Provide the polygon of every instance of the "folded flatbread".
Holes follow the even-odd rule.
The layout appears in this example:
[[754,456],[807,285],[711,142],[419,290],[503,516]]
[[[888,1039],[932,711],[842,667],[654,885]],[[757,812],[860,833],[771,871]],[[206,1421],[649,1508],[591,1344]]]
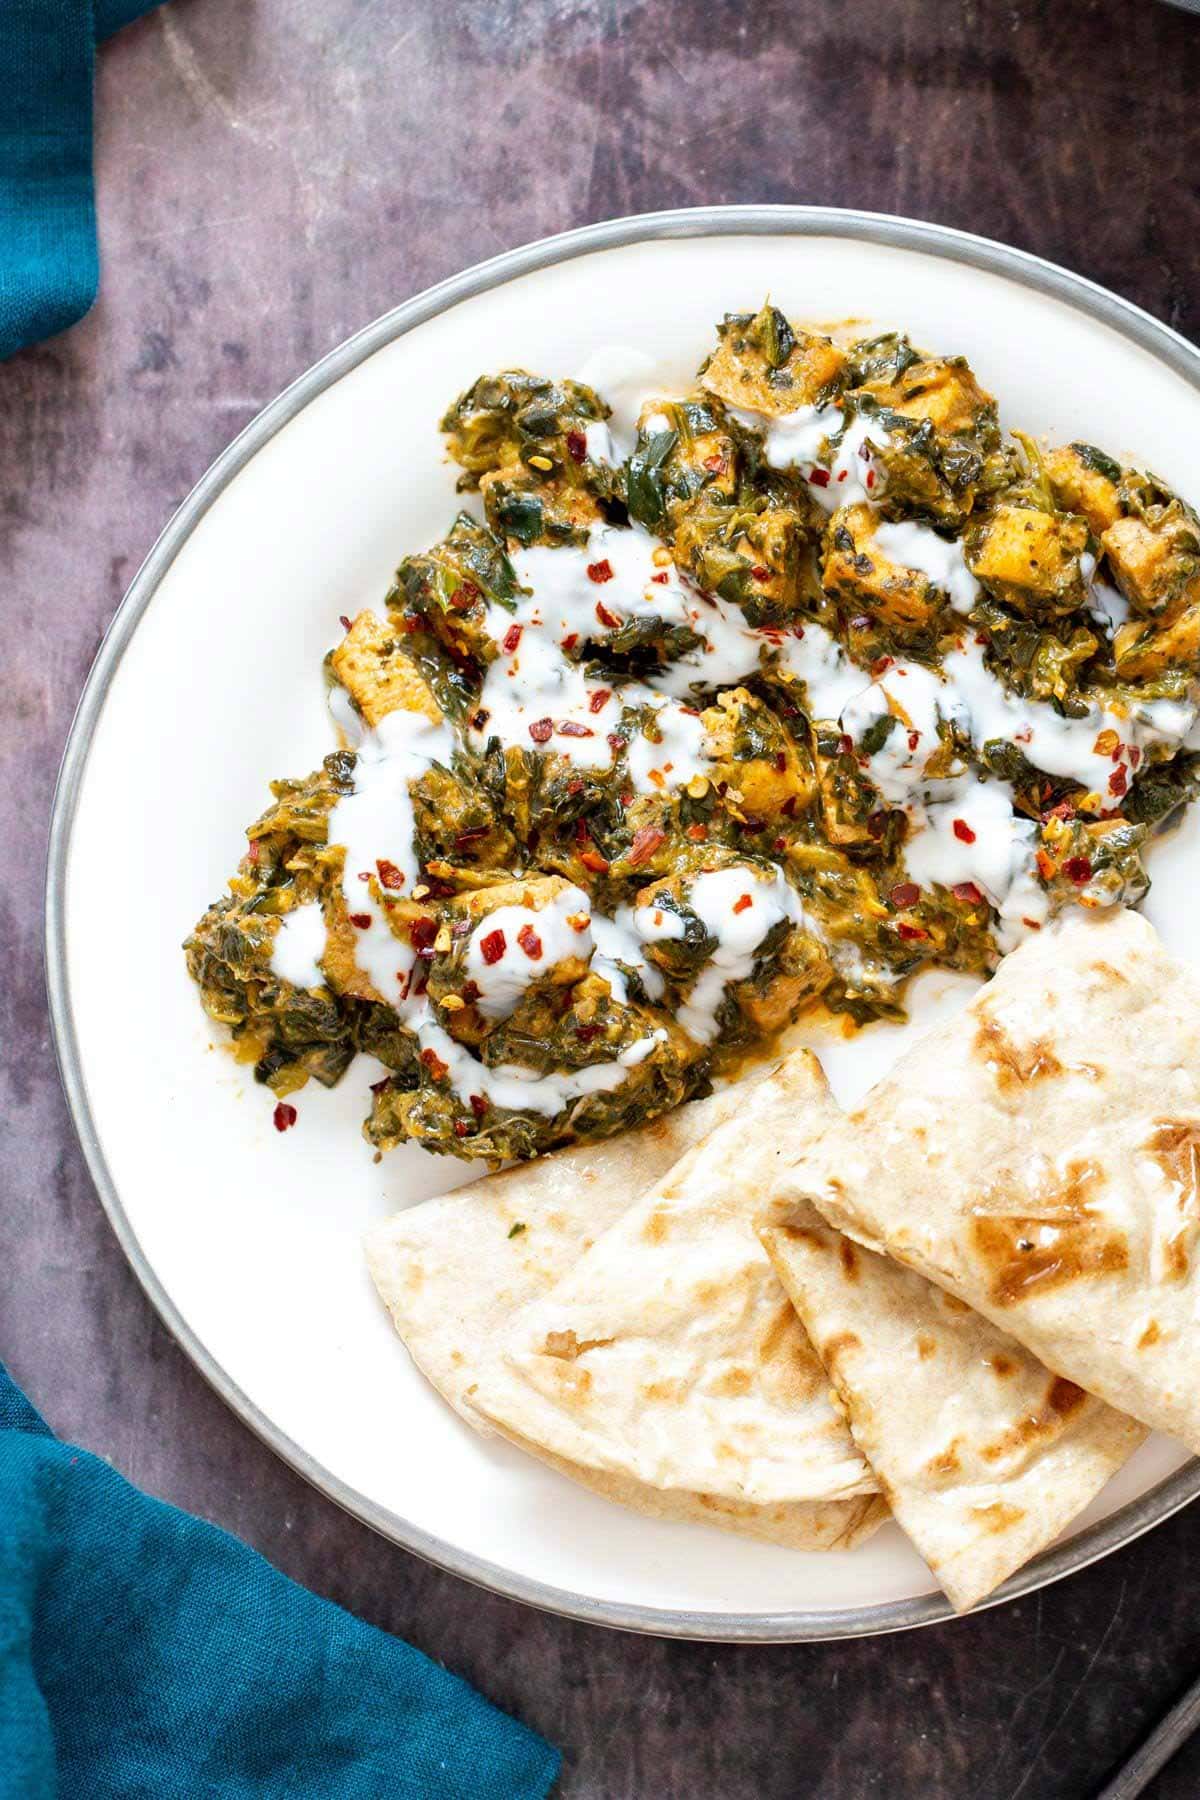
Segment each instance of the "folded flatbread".
[[[967,1610],[1054,1539],[1144,1439],[1144,1429],[1058,1376],[974,1311],[903,1266],[863,1249],[825,1223],[812,1207],[801,1201],[786,1222],[764,1228],[761,1237],[841,1401],[852,1435],[877,1476],[891,1509],[958,1611]],[[837,1134],[831,1134],[822,1147],[829,1154]]]
[[887,1252],[963,1300],[1028,1347],[1047,1367],[1138,1420],[1200,1448],[1200,980],[1166,954],[1149,923],[1134,913],[1073,917],[1021,945],[960,1017],[918,1043],[849,1121],[859,1131],[832,1140],[823,1180],[814,1180],[810,1151],[776,1185],[782,1203],[812,1198],[828,1221],[870,1249]]
[[757,1238],[753,1224],[785,1150],[839,1117],[815,1058],[803,1051],[742,1093],[735,1117],[724,1122],[638,1199],[555,1286],[516,1317],[496,1361],[482,1371],[470,1401],[501,1427],[559,1457],[666,1491],[682,1489],[760,1505],[850,1498],[874,1492],[877,1484],[830,1399],[827,1379]]
[[[721,1123],[742,1109],[748,1089],[744,1083],[677,1110],[617,1139],[569,1149],[485,1179],[402,1212],[372,1229],[365,1244],[371,1274],[402,1339],[427,1378],[469,1423],[485,1434],[491,1429],[470,1403],[471,1392],[515,1315],[553,1286],[643,1191]],[[652,1517],[712,1524],[795,1549],[848,1548],[877,1529],[887,1510],[876,1493],[834,1501],[757,1504],[720,1495],[654,1488],[629,1475],[570,1463],[504,1426],[503,1435],[553,1468],[603,1496]]]

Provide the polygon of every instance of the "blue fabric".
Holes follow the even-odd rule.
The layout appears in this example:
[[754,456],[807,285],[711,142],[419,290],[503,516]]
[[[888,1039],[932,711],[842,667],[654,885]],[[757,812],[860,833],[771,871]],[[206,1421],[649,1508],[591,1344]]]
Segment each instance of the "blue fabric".
[[299,1588],[231,1536],[137,1491],[103,1461],[57,1441],[0,1365],[0,1800],[385,1800],[543,1800],[558,1772],[558,1753],[414,1649]]
[[92,174],[92,116],[95,43],[151,8],[158,0],[69,0],[0,0],[0,359],[71,325],[86,313],[96,296],[99,272]]

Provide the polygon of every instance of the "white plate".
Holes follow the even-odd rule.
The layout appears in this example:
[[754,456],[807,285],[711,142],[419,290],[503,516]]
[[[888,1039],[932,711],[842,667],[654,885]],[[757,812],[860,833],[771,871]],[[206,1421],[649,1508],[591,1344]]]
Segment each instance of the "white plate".
[[[924,1566],[893,1526],[853,1554],[802,1555],[698,1527],[652,1522],[603,1502],[515,1451],[475,1437],[417,1376],[370,1287],[358,1245],[366,1223],[465,1178],[459,1166],[412,1148],[375,1163],[359,1134],[370,1071],[356,1064],[337,1091],[304,1090],[296,1129],[276,1135],[268,1095],[215,1048],[179,951],[182,937],[231,872],[271,775],[306,773],[331,745],[319,667],[342,615],[382,596],[398,557],[442,534],[455,504],[436,420],[476,373],[512,363],[567,376],[602,344],[634,346],[681,380],[696,366],[723,311],[754,307],[766,291],[793,316],[903,326],[923,345],[966,353],[1010,423],[1130,454],[1194,497],[1200,496],[1200,352],[1117,298],[1033,258],[933,226],[833,211],[743,208],[659,215],[591,228],[501,257],[403,306],[324,359],[243,432],[185,503],[140,572],[97,659],[72,732],[56,804],[47,895],[52,1013],[65,1084],[95,1180],[132,1265],[170,1328],[237,1413],[327,1494],[389,1536],[458,1573],[537,1604],[601,1622],[681,1636],[781,1640],[883,1631],[947,1615]],[[1173,1444],[1149,1443],[1059,1546],[1008,1585],[1019,1593],[1102,1555],[1200,1491],[1200,1473]],[[1150,913],[1175,951],[1188,955],[1200,842],[1194,818],[1154,853]],[[877,1027],[831,1071],[845,1096],[894,1055],[903,1035]],[[933,975],[920,999],[932,1012],[961,1003],[963,983]]]

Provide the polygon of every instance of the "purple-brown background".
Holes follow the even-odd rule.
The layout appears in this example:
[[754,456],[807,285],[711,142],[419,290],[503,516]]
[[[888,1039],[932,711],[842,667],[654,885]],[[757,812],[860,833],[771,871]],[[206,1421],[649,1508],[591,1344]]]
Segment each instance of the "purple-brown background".
[[[1020,1604],[915,1635],[834,1645],[736,1649],[642,1640],[567,1623],[472,1589],[376,1538],[306,1487],[227,1413],[163,1331],[122,1260],[85,1171],[55,1076],[42,984],[42,860],[54,777],[74,703],[101,634],[153,537],[216,453],[286,383],[353,329],[437,279],[518,242],[613,214],[706,202],[812,201],[907,213],[1007,239],[1106,283],[1188,334],[1200,329],[1200,18],[1140,0],[569,0],[178,0],[118,37],[100,56],[97,162],[104,291],[91,317],[71,333],[0,368],[0,562],[4,592],[0,908],[4,1203],[0,1240],[0,1352],[58,1431],[105,1455],[140,1485],[228,1526],[301,1581],[425,1648],[566,1748],[564,1793],[580,1800],[1035,1800],[1089,1795],[1200,1665],[1200,1514],[1189,1511],[1098,1567]],[[1164,1800],[1200,1792],[1200,1742],[1178,1757],[1154,1790]]]

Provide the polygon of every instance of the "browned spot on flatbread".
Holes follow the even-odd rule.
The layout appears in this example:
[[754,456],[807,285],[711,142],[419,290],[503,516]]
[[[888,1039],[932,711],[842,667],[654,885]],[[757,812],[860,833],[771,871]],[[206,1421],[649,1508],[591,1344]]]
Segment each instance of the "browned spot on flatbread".
[[669,1225],[669,1215],[662,1208],[656,1208],[650,1215],[643,1226],[642,1234],[643,1240],[654,1245],[663,1242],[668,1235]]
[[1138,1339],[1137,1348],[1142,1349],[1148,1348],[1159,1342],[1162,1335],[1160,1327],[1156,1321],[1151,1320]]
[[677,1379],[666,1379],[659,1381],[653,1381],[642,1384],[640,1391],[643,1398],[651,1402],[682,1402],[686,1395],[686,1386]]
[[915,1342],[920,1360],[927,1360],[936,1354],[937,1345],[934,1339],[924,1334],[919,1334]]
[[1190,1254],[1200,1217],[1200,1120],[1161,1119],[1156,1121],[1152,1134],[1143,1147],[1177,1190],[1176,1203],[1182,1222],[1179,1230],[1165,1238],[1161,1246],[1164,1277],[1169,1280],[1183,1281],[1189,1273]]
[[961,1316],[969,1314],[972,1309],[956,1296],[945,1293],[941,1293],[941,1300],[945,1310],[954,1315]]
[[956,1437],[947,1448],[929,1460],[925,1471],[931,1475],[951,1477],[961,1470],[962,1464],[958,1449],[960,1440]]
[[611,1337],[588,1340],[578,1340],[574,1331],[569,1329],[564,1331],[556,1331],[548,1333],[545,1339],[542,1353],[547,1356],[567,1361],[572,1361],[591,1350],[609,1345],[614,1341]]
[[980,1446],[980,1455],[985,1461],[994,1462],[1028,1448],[1039,1441],[1056,1437],[1067,1420],[1085,1403],[1086,1396],[1082,1389],[1062,1378],[1052,1377],[1049,1387],[1041,1404],[992,1440]]
[[1064,1073],[1063,1066],[1049,1044],[1042,1040],[1034,1040],[1024,1045],[1017,1044],[991,1015],[981,1014],[974,1041],[975,1052],[990,1068],[999,1087],[1004,1090],[1030,1085],[1038,1081],[1059,1076]]
[[1128,978],[1122,971],[1105,961],[1097,961],[1092,965],[1095,971],[1105,976],[1107,983],[1118,985],[1128,985]]
[[836,1362],[843,1353],[861,1347],[861,1341],[855,1333],[847,1331],[836,1334],[822,1344],[822,1358],[827,1364]]
[[1101,1170],[1091,1162],[1075,1159],[1068,1163],[1064,1174],[1023,1192],[1014,1177],[1008,1176],[1002,1206],[997,1204],[997,1190],[993,1188],[974,1211],[971,1223],[972,1244],[989,1272],[989,1297],[998,1305],[1012,1305],[1035,1292],[1045,1292],[1075,1281],[1118,1273],[1128,1267],[1129,1249],[1124,1235],[1088,1209],[1087,1196],[1101,1178]]
[[821,1232],[815,1228],[788,1223],[784,1223],[779,1229],[789,1240],[798,1243],[806,1243],[818,1249],[823,1249],[825,1241]]
[[1017,1373],[1017,1364],[1012,1358],[1001,1351],[990,1358],[986,1359],[988,1364],[999,1379],[1005,1379]]
[[982,1506],[974,1507],[970,1510],[972,1515],[988,1533],[996,1534],[1015,1527],[1025,1516],[1023,1510],[1005,1502],[995,1502]]
[[838,1252],[844,1276],[848,1282],[856,1282],[859,1278],[859,1258],[854,1244],[844,1236],[840,1236],[838,1242]]
[[733,1367],[724,1371],[711,1383],[710,1393],[719,1396],[741,1397],[750,1392],[753,1385],[753,1374],[744,1367]]

